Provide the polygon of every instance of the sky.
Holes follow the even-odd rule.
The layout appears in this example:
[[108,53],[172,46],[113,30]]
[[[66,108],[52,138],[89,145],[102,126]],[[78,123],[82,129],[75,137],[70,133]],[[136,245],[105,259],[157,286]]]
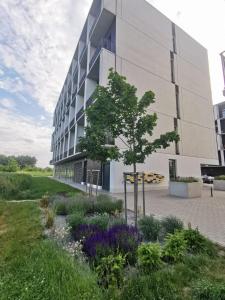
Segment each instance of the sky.
[[[13,155],[23,154],[36,156],[38,160],[38,166],[47,167],[51,158],[50,147],[51,140],[53,112],[65,79],[77,43],[91,4],[93,0],[0,0],[0,154]],[[147,0],[153,5],[208,49],[213,102],[217,103],[225,100],[222,95],[223,85],[222,71],[219,53],[225,50],[225,24],[224,20],[225,10],[225,0]]]

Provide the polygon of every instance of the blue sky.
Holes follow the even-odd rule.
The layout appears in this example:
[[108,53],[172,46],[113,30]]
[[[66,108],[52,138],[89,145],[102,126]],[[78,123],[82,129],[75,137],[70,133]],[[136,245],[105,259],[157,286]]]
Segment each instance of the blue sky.
[[[38,158],[38,165],[46,167],[51,158],[50,147],[52,128],[52,114],[69,66],[82,28],[92,1],[87,0],[0,0],[0,153],[11,155],[25,154],[34,155]],[[203,0],[149,0],[149,2],[170,18],[207,48],[209,53],[210,72],[212,87],[213,101],[216,103],[224,100],[221,93],[223,86],[222,73],[219,55],[225,48],[225,24],[224,20],[225,4],[224,0],[207,1]]]

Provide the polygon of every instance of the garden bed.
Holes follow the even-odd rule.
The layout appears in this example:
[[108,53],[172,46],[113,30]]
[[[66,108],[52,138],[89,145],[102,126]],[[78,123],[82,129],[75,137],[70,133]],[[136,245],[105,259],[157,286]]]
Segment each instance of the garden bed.
[[173,196],[184,198],[197,198],[201,197],[202,191],[202,184],[193,178],[178,178],[177,180],[171,181],[169,183],[169,194]]
[[[217,256],[220,252],[215,245],[199,233],[197,229],[184,229],[183,224],[180,220],[172,216],[159,220],[152,216],[139,219],[137,228],[131,225],[126,225],[123,216],[122,203],[102,194],[97,199],[79,195],[70,199],[65,199],[65,197],[50,199],[47,210],[53,209],[56,214],[55,221],[55,226],[50,235],[60,245],[70,253],[77,260],[84,263],[88,263],[92,271],[96,274],[98,284],[101,289],[105,299],[134,299],[138,298],[145,299],[217,299],[207,295],[218,295],[222,300],[225,283],[225,274],[210,275],[209,269],[213,269],[213,260],[218,271],[219,262],[225,266],[225,258]],[[46,203],[46,199],[42,202],[42,206]]]

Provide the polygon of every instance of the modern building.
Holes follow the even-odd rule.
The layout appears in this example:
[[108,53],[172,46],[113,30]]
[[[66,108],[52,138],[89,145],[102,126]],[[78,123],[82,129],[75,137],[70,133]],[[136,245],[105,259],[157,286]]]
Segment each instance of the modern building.
[[225,166],[225,101],[218,104],[214,105],[214,109],[215,125],[216,130],[217,140],[218,153],[219,163],[221,166]]
[[[136,86],[138,96],[142,96],[146,90],[152,90],[156,95],[156,102],[151,107],[151,112],[156,112],[158,116],[158,122],[154,134],[154,139],[164,132],[177,130],[181,139],[178,144],[173,144],[167,149],[158,151],[150,156],[144,164],[138,165],[138,171],[152,172],[164,176],[164,180],[158,184],[154,183],[150,186],[167,186],[169,178],[177,176],[201,176],[201,165],[207,164],[212,165],[218,164],[216,140],[209,74],[207,50],[171,21],[147,2],[143,0],[94,0],[90,10],[82,32],[54,113],[54,132],[52,136],[52,146],[53,158],[52,163],[55,167],[55,177],[84,184],[89,181],[88,176],[88,170],[101,169],[100,180],[103,188],[112,192],[120,192],[123,188],[123,172],[131,171],[132,167],[124,166],[122,162],[112,161],[101,167],[96,163],[88,160],[79,148],[79,137],[84,136],[84,128],[86,124],[85,109],[92,104],[92,96],[97,84],[107,85],[108,70],[112,67],[122,75],[126,76],[128,82]],[[125,148],[119,139],[113,142],[121,148]]]

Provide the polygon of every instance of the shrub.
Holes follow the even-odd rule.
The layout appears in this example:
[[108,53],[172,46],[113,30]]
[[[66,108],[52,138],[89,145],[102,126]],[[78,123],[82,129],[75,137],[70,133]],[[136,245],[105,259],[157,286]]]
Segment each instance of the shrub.
[[176,178],[171,180],[171,181],[180,182],[189,183],[198,182],[200,181],[196,178],[192,177],[178,177]]
[[121,225],[125,225],[126,223],[125,219],[123,218],[115,217],[114,219],[114,217],[110,219],[109,226],[110,228],[114,226]]
[[113,227],[106,231],[100,231],[100,230],[88,238],[84,242],[84,251],[88,257],[92,260],[97,260],[102,257],[113,253],[117,253],[118,250],[122,255],[126,255],[126,259],[130,264],[134,264],[136,261],[136,253],[138,245],[140,241],[139,233],[135,227],[124,225],[119,225]]
[[91,224],[96,225],[103,230],[106,230],[108,228],[109,220],[109,215],[105,214],[103,215],[98,215],[93,217],[89,219],[88,223]]
[[94,204],[94,199],[91,199],[84,195],[80,194],[79,194],[74,197],[69,199],[67,207],[68,213],[72,214],[73,213],[78,211],[82,211],[85,214],[94,212],[94,208],[93,210]]
[[77,241],[84,240],[90,238],[90,237],[95,235],[95,234],[100,232],[101,233],[102,231],[98,226],[89,224],[81,224],[74,230],[72,230],[72,236],[76,242]]
[[122,286],[124,279],[124,268],[126,261],[125,257],[124,257],[120,254],[116,254],[118,255],[110,255],[101,259],[99,264],[96,269],[99,279],[99,283],[105,288],[111,288],[115,287],[119,288]]
[[13,199],[18,199],[19,193],[20,193],[30,188],[32,179],[30,175],[12,173],[8,173],[4,172],[6,173],[0,173],[0,197],[3,198],[8,199],[15,198]]
[[164,236],[169,233],[170,234],[174,234],[176,230],[182,230],[184,227],[183,222],[179,219],[174,216],[170,216],[166,217],[161,221],[162,229]]
[[153,271],[159,269],[162,264],[161,257],[161,249],[160,244],[156,243],[148,243],[146,244],[142,243],[138,248],[138,252],[137,250],[138,256],[138,263],[140,267],[144,272]]
[[222,283],[212,282],[205,280],[200,280],[193,286],[193,290],[192,295],[193,295],[193,299],[200,300],[225,300],[225,282]]
[[225,180],[225,175],[219,175],[221,176],[217,176],[213,179],[218,180]]
[[68,214],[68,202],[69,200],[63,197],[58,197],[54,202],[53,206],[56,214],[59,215],[64,215],[64,216]]
[[45,208],[47,208],[49,205],[49,197],[48,193],[45,193],[42,197],[40,201],[40,207]]
[[67,221],[69,225],[70,226],[72,231],[76,230],[80,225],[85,224],[86,224],[87,221],[86,221],[84,217],[84,213],[80,211],[77,212],[72,214],[67,217]]
[[173,277],[172,272],[165,270],[161,271],[154,272],[148,275],[134,276],[128,279],[121,292],[120,300],[126,300],[153,299],[173,300],[184,299],[178,296],[178,292],[179,293],[173,281]]
[[45,227],[49,229],[49,228],[53,227],[54,223],[54,215],[53,211],[48,209],[47,211],[46,209],[46,222]]
[[114,214],[117,212],[121,212],[122,210],[123,205],[123,201],[121,200],[117,200],[113,201],[111,197],[105,195],[101,195],[101,197],[98,196],[97,200],[94,205],[94,211],[95,213],[104,214],[102,213]]
[[165,244],[163,248],[163,258],[168,261],[170,261],[177,262],[182,260],[186,253],[187,249],[187,245],[182,232],[177,231],[175,234],[168,234],[168,235],[165,240]]
[[215,256],[216,254],[216,250],[214,244],[202,235],[201,235],[197,229],[193,230],[194,229],[186,229],[188,230],[183,230],[183,233],[184,239],[186,242],[188,252],[192,253],[193,254],[206,254],[210,256]]
[[154,242],[158,240],[159,238],[161,228],[161,224],[160,221],[156,219],[152,216],[147,216],[140,219],[140,220],[138,224],[141,231],[145,240]]

